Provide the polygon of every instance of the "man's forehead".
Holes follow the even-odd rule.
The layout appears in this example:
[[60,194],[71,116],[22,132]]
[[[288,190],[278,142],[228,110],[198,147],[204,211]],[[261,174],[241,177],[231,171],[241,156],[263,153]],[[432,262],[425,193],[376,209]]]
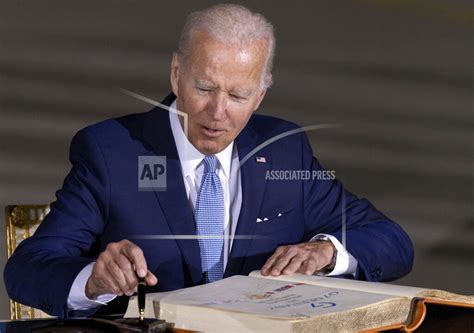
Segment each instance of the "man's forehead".
[[265,49],[262,49],[263,44],[250,42],[240,43],[221,42],[209,34],[203,33],[199,33],[194,39],[189,54],[184,65],[192,76],[194,80],[194,84],[203,88],[214,88],[218,87],[227,91],[237,92],[243,95],[251,95],[260,85],[261,77],[264,70],[266,55]]
[[221,48],[233,53],[234,55],[242,60],[249,60],[255,56],[260,57],[260,56],[265,57],[267,49],[268,43],[264,38],[255,39],[238,41],[232,40],[222,40],[204,31],[198,31],[193,34],[191,41],[191,54],[196,51],[205,51],[214,48]]

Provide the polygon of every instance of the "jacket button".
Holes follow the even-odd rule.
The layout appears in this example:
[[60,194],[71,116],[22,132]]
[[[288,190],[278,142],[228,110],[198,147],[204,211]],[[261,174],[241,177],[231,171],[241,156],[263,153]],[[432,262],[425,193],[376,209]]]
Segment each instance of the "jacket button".
[[371,273],[372,277],[375,278],[379,278],[382,274],[382,272],[380,268],[377,268],[371,271]]
[[52,306],[49,304],[45,303],[41,303],[40,305],[40,309],[46,312],[50,311],[52,310]]

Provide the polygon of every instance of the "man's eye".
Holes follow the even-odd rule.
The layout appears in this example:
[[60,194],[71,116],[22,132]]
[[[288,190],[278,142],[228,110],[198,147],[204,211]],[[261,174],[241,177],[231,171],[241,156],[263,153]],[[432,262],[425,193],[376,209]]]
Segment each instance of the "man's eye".
[[198,90],[204,92],[208,92],[212,90],[210,88],[198,87]]
[[236,100],[243,101],[241,100],[245,100],[245,98],[241,96],[233,94],[230,94],[230,97]]

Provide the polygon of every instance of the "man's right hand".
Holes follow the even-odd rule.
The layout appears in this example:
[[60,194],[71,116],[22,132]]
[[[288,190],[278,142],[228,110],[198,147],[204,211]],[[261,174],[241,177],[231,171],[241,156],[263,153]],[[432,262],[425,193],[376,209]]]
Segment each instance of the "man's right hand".
[[122,240],[118,242],[108,244],[105,250],[98,257],[93,269],[92,273],[87,282],[85,290],[86,296],[90,299],[96,299],[99,295],[108,294],[115,294],[119,296],[125,295],[130,296],[137,290],[138,281],[138,277],[144,277],[147,285],[156,285],[157,279],[152,273],[148,271],[146,261],[143,252],[139,247],[128,240]]

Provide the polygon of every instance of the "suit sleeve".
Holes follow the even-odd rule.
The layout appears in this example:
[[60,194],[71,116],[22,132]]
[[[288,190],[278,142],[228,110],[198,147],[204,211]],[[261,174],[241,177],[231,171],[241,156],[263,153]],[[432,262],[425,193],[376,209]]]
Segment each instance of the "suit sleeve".
[[[388,218],[375,208],[368,200],[359,198],[345,189],[337,179],[329,179],[327,172],[325,179],[308,180],[303,183],[304,203],[304,212],[306,228],[305,239],[309,239],[319,233],[334,235],[342,244],[344,231],[347,251],[357,259],[358,263],[355,278],[371,281],[386,281],[398,279],[411,271],[413,260],[413,248],[410,238],[398,224]],[[322,175],[324,170],[313,154],[306,135],[302,135],[303,169],[312,171],[312,175]]]
[[23,304],[38,308],[52,315],[67,318],[67,299],[72,283],[79,272],[87,265],[93,261],[96,254],[93,249],[96,244],[97,236],[102,233],[107,219],[110,195],[110,188],[105,159],[92,133],[85,129],[76,134],[72,141],[70,151],[71,170],[65,179],[62,187],[56,194],[57,199],[51,206],[51,210],[33,236],[21,242],[7,263],[4,272],[4,279],[7,291],[11,298]]

